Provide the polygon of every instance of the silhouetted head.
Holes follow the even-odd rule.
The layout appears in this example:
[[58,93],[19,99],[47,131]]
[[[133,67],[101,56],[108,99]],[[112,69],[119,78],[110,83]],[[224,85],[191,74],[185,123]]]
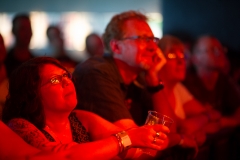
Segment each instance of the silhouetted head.
[[29,46],[32,35],[32,31],[30,19],[28,14],[17,14],[14,18],[12,22],[12,32],[15,37],[16,41],[16,45],[22,46],[23,47],[27,47]]
[[94,33],[91,34],[86,37],[86,49],[89,55],[91,56],[98,55],[102,56],[104,53],[104,48],[103,43],[101,38],[98,34]]
[[63,47],[63,40],[62,33],[59,27],[54,25],[52,25],[48,27],[46,33],[49,41],[51,45],[57,48],[62,47]]
[[146,22],[147,21],[147,17],[141,13],[136,11],[126,11],[128,12],[123,12],[114,16],[108,24],[103,35],[103,39],[105,48],[110,52],[112,52],[110,45],[110,41],[113,39],[119,40],[123,38],[125,33],[124,32],[124,24],[127,20],[132,19],[138,19]]
[[198,38],[193,48],[193,62],[196,67],[199,67],[208,70],[216,70],[225,72],[225,69],[228,69],[229,65],[229,62],[226,56],[226,50],[217,38],[214,37],[209,35],[205,35]]

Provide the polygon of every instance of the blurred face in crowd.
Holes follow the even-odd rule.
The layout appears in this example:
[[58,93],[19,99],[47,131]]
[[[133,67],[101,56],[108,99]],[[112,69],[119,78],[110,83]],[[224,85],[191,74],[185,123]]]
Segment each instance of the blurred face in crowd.
[[31,27],[30,20],[26,18],[19,18],[15,23],[13,29],[13,33],[15,36],[17,43],[18,44],[25,47],[29,46],[32,35],[32,31]]
[[166,81],[177,82],[184,80],[186,72],[186,62],[184,58],[184,46],[179,44],[177,45],[173,45],[168,48],[164,51],[164,54],[167,60],[166,64],[165,64],[160,72],[160,78],[164,76],[166,80]]
[[1,34],[0,35],[0,63],[3,62],[6,56],[6,50],[3,38]]
[[228,62],[227,58],[225,54],[225,51],[223,47],[220,42],[216,39],[212,37],[205,36],[201,38],[200,38],[193,52],[193,61],[196,66],[208,69],[215,70],[222,70],[226,67],[228,67]]
[[54,48],[63,48],[63,44],[64,46],[63,42],[62,35],[61,31],[57,28],[52,27],[51,30],[50,28],[47,34],[49,41]]
[[156,55],[158,48],[155,42],[154,43],[155,40],[152,32],[149,26],[145,21],[137,19],[129,19],[124,22],[124,23],[123,27],[122,27],[124,35],[122,35],[122,39],[117,41],[118,45],[118,51],[121,56],[115,57],[123,61],[132,67],[145,69],[144,68],[142,64],[145,64],[150,66],[152,65],[154,60],[154,56]]
[[97,55],[102,56],[104,53],[104,48],[102,40],[99,36],[95,35],[90,35],[92,36],[89,36],[86,42],[88,52],[90,55],[91,56]]
[[71,77],[68,72],[52,64],[47,64],[42,67],[42,68],[40,73],[42,82],[41,86],[40,93],[42,100],[43,107],[45,112],[59,112],[57,113],[64,112],[71,112],[75,107],[77,103],[75,88],[71,79]]

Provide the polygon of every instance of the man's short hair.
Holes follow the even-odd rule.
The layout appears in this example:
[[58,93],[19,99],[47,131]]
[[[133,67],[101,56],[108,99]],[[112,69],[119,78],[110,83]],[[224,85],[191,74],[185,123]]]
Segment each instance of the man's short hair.
[[123,25],[126,20],[133,19],[139,19],[145,21],[147,21],[148,18],[144,15],[141,13],[137,11],[130,10],[130,11],[123,12],[114,16],[108,24],[103,35],[103,40],[106,50],[109,50],[107,51],[111,52],[111,49],[109,44],[112,39],[116,39],[118,40],[122,38],[123,32]]

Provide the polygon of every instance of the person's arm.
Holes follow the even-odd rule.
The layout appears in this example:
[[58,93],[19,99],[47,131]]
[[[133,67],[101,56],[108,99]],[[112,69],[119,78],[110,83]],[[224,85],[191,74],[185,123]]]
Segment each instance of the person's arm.
[[49,143],[48,139],[46,138],[40,130],[31,123],[28,121],[24,119],[20,118],[16,118],[11,120],[7,124],[9,128],[10,128],[21,137],[29,144],[37,148],[42,148],[45,144]]
[[204,113],[202,112],[206,112],[206,109],[199,103],[201,102],[199,102],[194,98],[189,101],[185,103],[184,104],[183,106],[186,116],[189,117],[199,114]]
[[174,88],[174,92],[177,92],[177,96],[178,95],[180,99],[182,104],[183,104],[183,107],[185,114],[187,117],[195,115],[206,111],[206,107],[205,109],[204,106],[198,101],[194,98],[194,97],[184,85],[180,82],[176,84]]
[[153,106],[154,110],[160,113],[167,115],[167,116],[172,118],[174,121],[175,122],[171,125],[170,129],[172,134],[173,133],[177,132],[177,126],[179,126],[179,119],[174,112],[169,103],[167,100],[167,97],[163,91],[159,91],[157,92],[152,94],[152,98]]
[[138,127],[135,122],[131,119],[123,119],[119,120],[113,123],[114,124],[119,127],[125,130],[129,128]]
[[0,159],[17,159],[19,160],[23,159],[27,159],[27,157],[35,155],[35,154],[40,152],[41,151],[29,145],[15,133],[11,130],[1,121],[0,122]]
[[[93,113],[85,111],[77,110],[74,111],[77,113],[77,116],[82,123],[90,134],[93,139],[98,140],[96,139],[101,139],[107,137],[108,137],[113,134],[122,130],[122,129],[103,119],[97,115]],[[129,136],[133,144],[138,141],[141,141],[141,139],[144,139],[147,130],[153,127],[157,127],[155,126],[144,126],[142,127],[132,128],[127,130]],[[160,146],[162,149],[166,148],[166,143],[164,138],[162,139],[158,139],[162,142]],[[140,147],[149,148],[148,144],[144,144],[135,147]],[[129,152],[133,152],[129,154],[132,156],[133,156],[134,152],[130,148]],[[161,129],[161,126],[159,129],[164,132],[166,133],[165,131]],[[139,151],[142,152],[142,150]],[[138,132],[136,131],[139,130]],[[140,155],[142,154],[141,152]]]

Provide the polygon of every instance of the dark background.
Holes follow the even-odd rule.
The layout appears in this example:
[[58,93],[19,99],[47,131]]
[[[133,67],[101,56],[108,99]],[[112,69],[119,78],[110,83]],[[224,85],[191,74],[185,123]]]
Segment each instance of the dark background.
[[238,57],[240,50],[240,31],[239,33],[240,25],[240,0],[163,0],[162,3],[163,25],[163,34],[173,34],[177,36],[183,40],[193,40],[197,37],[203,34],[210,34],[217,37],[221,42],[229,48],[229,57]]

